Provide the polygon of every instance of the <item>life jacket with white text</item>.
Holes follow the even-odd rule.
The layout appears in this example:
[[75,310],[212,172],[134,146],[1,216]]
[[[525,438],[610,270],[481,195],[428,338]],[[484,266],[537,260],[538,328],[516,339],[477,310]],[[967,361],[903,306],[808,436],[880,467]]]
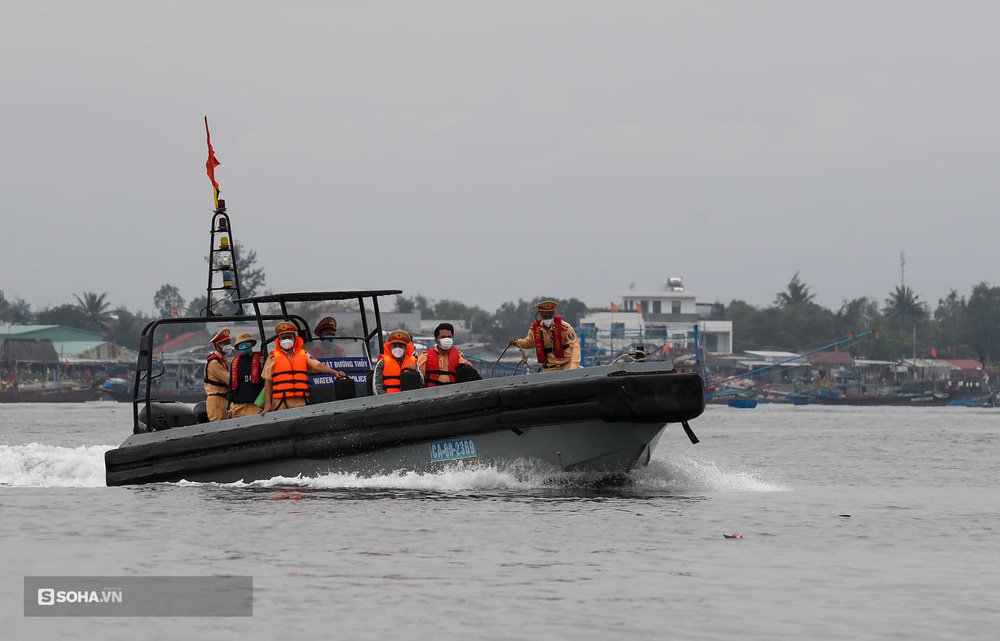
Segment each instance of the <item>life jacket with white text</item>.
[[262,364],[262,354],[254,351],[252,355],[237,355],[233,358],[231,369],[229,399],[231,403],[254,403],[264,383],[261,378]]

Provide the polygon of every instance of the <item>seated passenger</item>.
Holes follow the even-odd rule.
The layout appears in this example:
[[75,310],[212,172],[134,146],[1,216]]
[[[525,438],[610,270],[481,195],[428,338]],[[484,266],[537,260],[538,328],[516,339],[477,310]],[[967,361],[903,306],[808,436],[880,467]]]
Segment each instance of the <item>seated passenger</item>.
[[462,352],[453,346],[454,326],[449,323],[441,323],[434,329],[435,345],[433,349],[426,350],[417,357],[417,366],[424,380],[424,387],[432,387],[461,381],[463,377],[456,377],[456,371],[460,372],[468,368],[475,372],[471,365]]
[[[419,388],[422,384],[422,379],[419,372],[414,354],[415,348],[410,335],[405,330],[395,330],[389,333],[387,342],[383,346],[383,352],[379,357],[374,368],[373,377],[373,391],[376,395],[381,394],[394,393],[406,390]],[[412,384],[409,380],[416,380]]]

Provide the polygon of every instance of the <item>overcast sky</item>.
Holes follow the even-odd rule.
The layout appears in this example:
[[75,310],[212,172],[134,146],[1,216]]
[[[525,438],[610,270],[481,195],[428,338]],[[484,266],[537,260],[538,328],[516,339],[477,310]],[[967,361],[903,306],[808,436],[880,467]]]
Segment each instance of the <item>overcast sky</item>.
[[378,287],[494,308],[503,302],[542,294],[607,306],[629,288],[657,289],[675,275],[701,300],[769,305],[797,271],[821,304],[835,310],[847,299],[868,295],[882,302],[901,279],[900,252],[906,252],[905,283],[933,307],[952,287],[965,296],[980,280],[1000,284],[997,269],[1000,119],[1000,4],[993,2],[702,2],[538,2],[217,2],[14,2],[0,11],[0,208],[3,225],[0,290],[39,309],[68,302],[83,291],[107,292],[112,305],[150,312],[157,287],[174,283],[187,299],[204,294],[212,199],[202,118],[207,115],[220,165],[216,174],[240,244],[256,250],[271,290]]

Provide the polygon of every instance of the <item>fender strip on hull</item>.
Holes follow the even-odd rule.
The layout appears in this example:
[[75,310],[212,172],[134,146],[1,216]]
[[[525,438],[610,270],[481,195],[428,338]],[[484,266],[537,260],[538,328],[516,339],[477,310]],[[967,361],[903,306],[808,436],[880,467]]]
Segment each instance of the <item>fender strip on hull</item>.
[[[620,367],[603,376],[561,377],[557,374],[547,374],[508,384],[485,381],[392,395],[400,398],[368,397],[275,412],[264,417],[249,417],[131,436],[118,448],[105,453],[106,477],[108,486],[195,478],[212,479],[214,470],[222,480],[227,469],[269,468],[284,460],[331,460],[443,439],[508,431],[515,433],[540,426],[607,423],[607,430],[615,431],[615,423],[655,425],[691,420],[704,410],[703,384],[699,376],[660,371],[631,373]],[[623,432],[631,428],[622,424]]]

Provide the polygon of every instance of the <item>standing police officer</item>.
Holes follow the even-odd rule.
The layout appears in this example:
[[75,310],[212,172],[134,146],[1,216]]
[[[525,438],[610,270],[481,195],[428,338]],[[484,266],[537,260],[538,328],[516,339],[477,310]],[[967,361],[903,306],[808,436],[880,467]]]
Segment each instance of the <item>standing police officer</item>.
[[206,411],[210,421],[218,421],[227,418],[228,410],[229,369],[227,360],[227,356],[232,350],[229,328],[222,328],[211,340],[214,347],[214,352],[208,356],[205,370],[204,387],[206,395]]
[[277,346],[270,354],[262,374],[265,381],[265,405],[261,414],[274,410],[306,406],[308,402],[309,390],[309,373],[319,373],[333,375],[339,378],[346,376],[345,372],[334,369],[314,358],[303,348],[304,340],[297,335],[297,325],[287,321],[283,321],[276,324]]
[[529,329],[528,335],[524,339],[510,338],[509,345],[521,348],[535,348],[537,361],[542,365],[543,372],[579,368],[581,357],[579,339],[571,325],[563,320],[561,315],[554,314],[558,305],[555,301],[542,301],[537,304],[537,318]]

